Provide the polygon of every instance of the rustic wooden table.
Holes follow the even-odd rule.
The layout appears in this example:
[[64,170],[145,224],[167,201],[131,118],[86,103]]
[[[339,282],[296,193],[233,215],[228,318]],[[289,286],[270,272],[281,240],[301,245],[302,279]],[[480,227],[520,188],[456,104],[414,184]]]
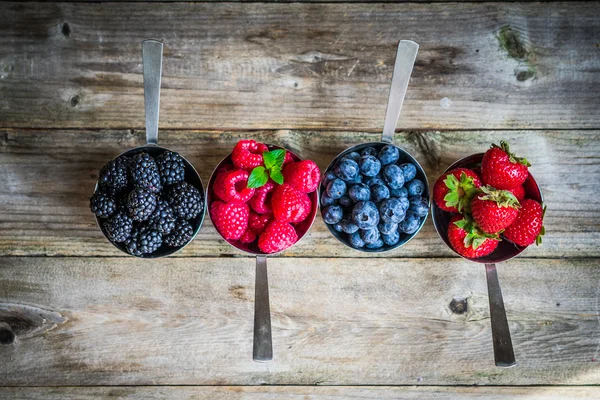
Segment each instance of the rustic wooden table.
[[[340,4],[140,3],[17,3],[0,3],[0,343],[0,398],[230,398],[371,398],[600,398],[600,391],[600,161],[600,3],[349,3]],[[417,238],[402,248],[377,256],[351,251],[336,241],[318,218],[308,238],[270,262],[271,303],[275,360],[264,365],[251,361],[254,261],[225,244],[208,220],[193,243],[175,256],[151,262],[125,256],[104,239],[87,207],[99,167],[123,150],[144,143],[144,117],[140,42],[147,37],[165,40],[160,143],[185,155],[206,180],[216,164],[239,139],[249,137],[286,146],[325,167],[338,152],[350,145],[376,139],[381,131],[397,40],[412,39],[421,45],[395,141],[422,162],[432,182],[452,161],[505,139],[533,162],[532,171],[541,185],[549,208],[545,243],[498,267],[519,366],[505,370],[494,366],[484,268],[456,258],[437,236],[429,219]],[[449,306],[453,299],[466,303],[465,313]]]

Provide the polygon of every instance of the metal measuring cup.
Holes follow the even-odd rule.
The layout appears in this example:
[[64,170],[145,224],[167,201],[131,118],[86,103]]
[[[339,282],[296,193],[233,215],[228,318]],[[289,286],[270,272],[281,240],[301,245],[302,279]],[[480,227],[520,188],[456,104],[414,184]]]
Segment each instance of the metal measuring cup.
[[[158,128],[163,49],[163,43],[157,40],[149,39],[142,42],[142,52],[144,87],[145,118],[146,126],[146,145],[131,149],[120,154],[117,158],[123,156],[129,157],[142,152],[146,152],[153,158],[169,150],[163,147],[158,146]],[[163,245],[153,253],[139,256],[143,258],[158,258],[170,255],[180,250],[193,240],[202,226],[206,210],[206,201],[204,201],[203,209],[197,216],[189,221],[193,228],[192,238],[185,245],[178,247],[170,247]],[[185,166],[185,181],[198,189],[200,193],[204,194],[204,188],[201,178],[191,163],[182,156]],[[110,240],[100,218],[96,216],[96,221],[106,238],[118,249],[128,254],[124,243],[116,243]],[[97,182],[95,190],[99,189]]]
[[[245,244],[235,240],[223,239],[231,246],[248,254],[256,255],[255,292],[254,329],[253,344],[253,360],[257,362],[266,362],[273,359],[272,339],[267,264],[267,256],[279,254],[280,252],[267,254],[261,251],[255,243]],[[319,199],[318,189],[308,195],[311,201],[312,207],[311,212],[305,220],[294,225],[298,236],[298,241],[287,249],[292,247],[300,241],[310,229],[316,217]],[[206,195],[207,206],[219,198],[214,193],[214,183],[219,172],[224,166],[233,164],[230,153],[215,168],[210,178]],[[300,157],[288,149],[284,149],[290,154],[294,162],[302,161]],[[281,146],[268,145],[269,150],[283,149]]]
[[[423,168],[412,155],[392,143],[396,127],[406,93],[419,46],[414,41],[402,40],[398,45],[391,86],[388,101],[386,114],[381,141],[359,144],[345,150],[334,158],[323,174],[330,172],[343,157],[353,152],[359,152],[367,147],[373,147],[378,150],[387,145],[391,145],[397,148],[400,154],[399,162],[408,162],[414,164],[417,170],[416,178],[420,179],[426,186],[422,196],[429,201],[429,187],[428,180]],[[418,229],[412,234],[401,233],[399,242],[392,246],[386,245],[378,249],[358,248],[353,247],[348,243],[345,234],[335,231],[330,225],[326,224],[332,235],[345,245],[355,250],[371,253],[386,252],[404,245],[419,233],[427,218],[427,214],[422,219]],[[321,194],[325,193],[325,185],[322,181],[320,188]]]
[[[500,242],[494,252],[481,258],[471,259],[464,257],[455,251],[450,244],[447,233],[452,214],[441,209],[433,202],[432,207],[432,218],[437,233],[449,248],[464,259],[485,265],[489,299],[495,366],[510,367],[516,364],[514,352],[500,285],[495,264],[509,260],[523,252],[525,248],[504,240]],[[484,153],[479,153],[460,159],[447,168],[445,173],[457,168],[479,169]],[[541,191],[533,176],[530,173],[524,184],[526,196],[541,203],[543,199]]]

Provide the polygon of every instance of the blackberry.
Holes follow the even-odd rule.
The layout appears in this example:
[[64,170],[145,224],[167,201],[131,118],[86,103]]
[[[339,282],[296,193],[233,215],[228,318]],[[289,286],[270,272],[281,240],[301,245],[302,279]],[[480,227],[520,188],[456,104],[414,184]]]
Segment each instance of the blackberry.
[[149,220],[150,226],[158,231],[162,234],[167,235],[172,231],[175,226],[176,219],[172,208],[165,200],[159,199],[155,210]]
[[193,228],[191,224],[187,221],[183,220],[178,220],[171,234],[170,234],[164,238],[164,243],[171,247],[177,247],[182,246],[186,244],[192,239],[193,233]]
[[134,221],[143,221],[149,219],[155,210],[157,205],[157,198],[148,188],[138,187],[131,192],[128,197],[128,213]]
[[109,190],[101,188],[92,195],[90,199],[90,208],[93,213],[97,216],[101,218],[107,218],[113,214],[117,210],[117,205],[115,199],[113,195]]
[[124,212],[120,212],[114,216],[103,224],[108,237],[112,241],[118,243],[127,241],[131,237],[131,233],[133,225],[132,219]]
[[169,194],[168,201],[173,208],[177,216],[187,220],[194,218],[203,210],[204,205],[203,194],[199,192],[197,188],[186,182],[182,182],[173,186]]
[[162,234],[156,230],[147,225],[144,225],[133,230],[130,238],[126,244],[126,248],[129,253],[135,256],[141,256],[144,254],[150,254],[157,250],[162,244]]
[[156,158],[156,162],[160,176],[161,182],[164,185],[171,185],[182,182],[184,181],[185,169],[185,164],[183,158],[177,153],[169,151],[166,151]]
[[144,187],[148,189],[153,193],[157,193],[161,191],[162,187],[160,176],[157,165],[153,158],[148,154],[143,152],[134,156],[132,160],[130,174],[133,185],[137,187]]
[[101,169],[98,180],[99,184],[110,187],[117,191],[122,191],[128,186],[128,169],[130,160],[125,157],[118,157],[107,164]]

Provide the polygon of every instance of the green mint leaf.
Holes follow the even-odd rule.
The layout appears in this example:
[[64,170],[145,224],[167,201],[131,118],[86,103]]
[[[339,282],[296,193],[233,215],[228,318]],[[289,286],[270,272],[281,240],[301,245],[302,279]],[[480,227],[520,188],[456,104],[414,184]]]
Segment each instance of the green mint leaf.
[[284,180],[284,178],[281,172],[280,168],[274,167],[275,168],[271,169],[270,176],[273,181],[280,185],[283,184]]
[[266,184],[269,178],[269,176],[265,168],[260,166],[253,169],[248,179],[247,188],[257,188],[262,186]]
[[265,166],[267,169],[271,169],[276,163],[276,156],[273,152],[269,151],[270,152],[264,152],[263,154],[263,158]]
[[276,149],[278,150],[273,150],[272,153],[274,153],[276,158],[276,162],[274,166],[274,167],[278,167],[281,170],[285,159],[286,151],[282,149]]

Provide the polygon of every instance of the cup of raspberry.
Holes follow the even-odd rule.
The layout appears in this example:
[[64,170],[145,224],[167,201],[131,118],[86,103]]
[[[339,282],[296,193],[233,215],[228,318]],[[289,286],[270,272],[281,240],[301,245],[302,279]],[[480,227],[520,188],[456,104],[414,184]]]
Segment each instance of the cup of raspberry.
[[292,152],[277,146],[260,143],[253,140],[241,140],[235,146],[231,154],[224,158],[215,169],[208,183],[207,200],[211,221],[221,236],[232,246],[246,253],[256,256],[255,314],[253,360],[258,361],[269,361],[273,358],[270,319],[266,256],[286,250],[307,234],[314,221],[318,207],[318,189],[321,174],[316,164],[310,160],[302,160]]
[[474,262],[485,264],[489,298],[495,361],[497,366],[508,367],[516,363],[497,272],[495,264],[515,257],[533,243],[540,244],[544,233],[543,220],[545,209],[542,204],[543,199],[540,188],[528,169],[530,165],[526,159],[518,157],[511,152],[508,144],[502,140],[499,146],[494,144],[486,153],[474,154],[456,161],[438,178],[433,188],[432,219],[437,232],[446,245],[460,256]]
[[157,145],[158,132],[159,101],[163,42],[152,40],[145,40],[142,45],[143,53],[144,88],[146,111],[146,145],[126,151],[108,163],[101,169],[94,193],[90,199],[90,208],[96,217],[98,225],[107,239],[120,250],[136,257],[149,258],[157,258],[170,255],[180,250],[193,240],[203,222],[206,206],[204,199],[204,187],[198,174],[190,162],[179,154]]

